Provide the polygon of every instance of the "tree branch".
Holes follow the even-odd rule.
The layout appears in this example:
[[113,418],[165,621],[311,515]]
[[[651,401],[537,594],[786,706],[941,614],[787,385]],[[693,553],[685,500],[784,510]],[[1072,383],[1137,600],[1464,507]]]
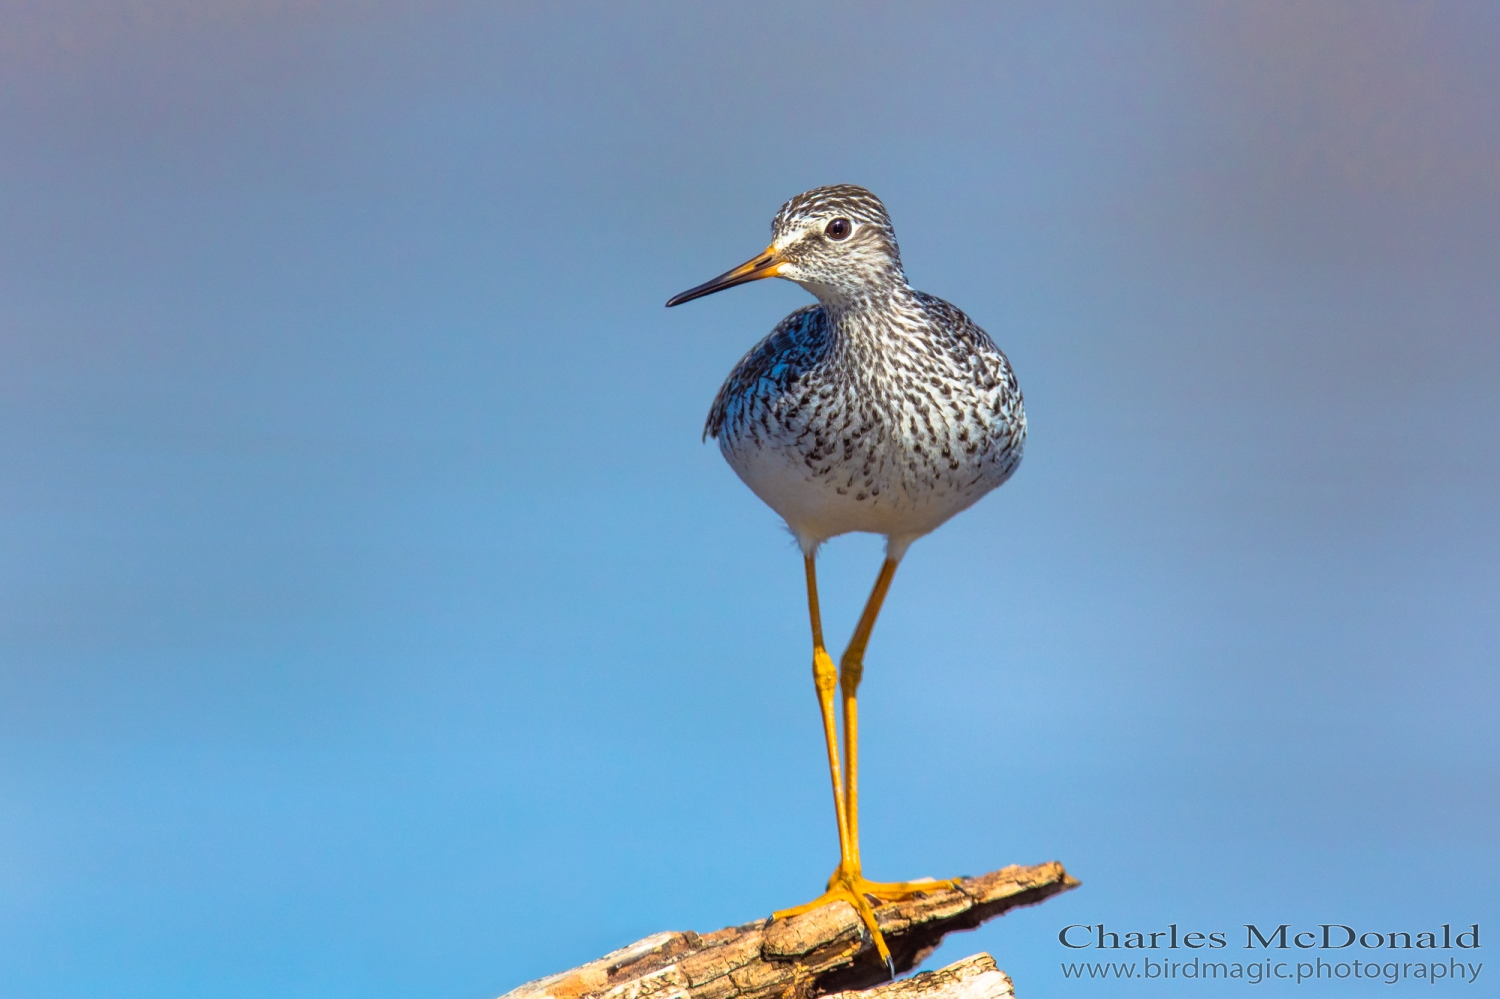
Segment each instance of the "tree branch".
[[[661,932],[575,969],[529,983],[506,994],[502,999],[801,999],[881,986],[859,994],[859,999],[1000,999],[1011,995],[1009,980],[986,954],[894,984],[851,905],[837,902],[797,917],[777,921],[763,920],[702,935],[692,932]],[[1012,866],[904,901],[880,906],[874,912],[899,975],[920,963],[951,932],[970,929],[1013,908],[1035,904],[1079,884],[1056,861],[1032,867]]]

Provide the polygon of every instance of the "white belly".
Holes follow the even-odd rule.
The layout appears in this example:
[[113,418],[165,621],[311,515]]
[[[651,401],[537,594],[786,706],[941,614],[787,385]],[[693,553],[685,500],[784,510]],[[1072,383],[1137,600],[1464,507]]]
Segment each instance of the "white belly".
[[940,474],[927,469],[912,470],[905,450],[891,443],[871,458],[862,454],[857,464],[811,467],[797,447],[787,445],[734,448],[726,438],[720,438],[721,452],[745,484],[784,519],[807,553],[831,537],[855,531],[886,535],[894,557],[899,557],[911,541],[935,529],[1000,484],[1008,474],[987,474],[984,466],[970,465]]

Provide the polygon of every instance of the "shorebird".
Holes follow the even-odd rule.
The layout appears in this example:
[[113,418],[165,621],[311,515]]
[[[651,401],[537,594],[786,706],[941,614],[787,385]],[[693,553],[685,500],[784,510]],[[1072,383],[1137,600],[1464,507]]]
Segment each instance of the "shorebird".
[[[752,260],[668,300],[669,307],[755,280],[778,276],[796,282],[817,297],[817,302],[792,312],[735,366],[712,403],[704,431],[748,487],[786,521],[803,554],[813,649],[812,669],[823,725],[839,835],[840,859],[823,895],[804,905],[774,913],[772,920],[800,914],[837,901],[849,902],[864,923],[881,957],[893,968],[871,904],[904,899],[957,882],[873,882],[863,878],[858,836],[857,693],[868,640],[898,565],[912,543],[1008,480],[1022,458],[1026,429],[1022,397],[1012,366],[988,335],[957,307],[908,285],[889,215],[879,198],[861,186],[833,185],[801,193],[785,203],[773,219],[771,244]],[[886,556],[838,670],[825,650],[814,562],[822,542],[848,532],[871,532],[886,537]],[[834,713],[834,688],[842,694],[843,765]]]

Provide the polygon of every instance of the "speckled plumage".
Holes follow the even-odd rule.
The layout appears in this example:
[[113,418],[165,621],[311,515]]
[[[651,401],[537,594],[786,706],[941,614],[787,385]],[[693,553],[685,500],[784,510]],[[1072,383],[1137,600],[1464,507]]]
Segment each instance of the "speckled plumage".
[[[807,553],[830,537],[855,530],[886,534],[891,557],[899,559],[908,545],[1007,480],[1021,459],[1027,430],[1022,397],[1012,366],[983,330],[952,304],[909,287],[884,205],[864,188],[841,185],[813,190],[790,200],[775,217],[771,249],[783,263],[779,273],[810,289],[820,300],[789,315],[736,365],[714,400],[705,428],[742,480],[784,518]],[[853,233],[835,245],[823,231],[837,217],[851,220]]]

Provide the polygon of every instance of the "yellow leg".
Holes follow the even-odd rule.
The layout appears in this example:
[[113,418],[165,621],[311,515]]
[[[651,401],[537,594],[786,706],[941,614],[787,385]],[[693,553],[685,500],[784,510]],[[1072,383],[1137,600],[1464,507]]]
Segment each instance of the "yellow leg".
[[850,853],[856,870],[860,869],[857,811],[858,766],[857,761],[858,731],[856,693],[863,675],[863,659],[873,627],[893,578],[897,563],[887,558],[883,564],[850,643],[841,659],[840,667],[845,757],[844,781]]
[[810,621],[813,641],[813,675],[822,718],[839,836],[841,864],[851,857],[851,842],[847,816],[846,802],[841,779],[837,733],[834,713],[833,692],[837,682],[837,673],[824,644],[816,579],[815,562],[813,556],[804,556]]
[[[836,901],[847,901],[865,924],[880,955],[895,975],[890,953],[877,924],[869,896],[881,901],[894,901],[957,884],[953,881],[873,883],[862,876],[858,844],[857,815],[857,712],[856,692],[863,673],[863,656],[876,619],[895,572],[897,562],[886,559],[836,676],[824,646],[813,559],[807,556],[805,564],[814,647],[813,671],[822,714],[840,837],[840,864],[828,881],[826,893],[811,902],[775,913],[772,918],[784,918],[805,913]],[[845,762],[841,776],[832,698],[835,682],[841,687],[844,722]]]
[[858,831],[858,745],[857,690],[863,675],[863,658],[875,623],[899,563],[888,558],[884,562],[854,633],[840,663],[840,680],[844,726],[844,768],[845,808],[855,882],[861,892],[883,901],[900,901],[918,893],[957,885],[957,880],[883,883],[862,878]]

